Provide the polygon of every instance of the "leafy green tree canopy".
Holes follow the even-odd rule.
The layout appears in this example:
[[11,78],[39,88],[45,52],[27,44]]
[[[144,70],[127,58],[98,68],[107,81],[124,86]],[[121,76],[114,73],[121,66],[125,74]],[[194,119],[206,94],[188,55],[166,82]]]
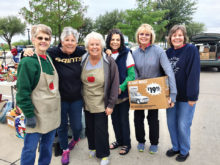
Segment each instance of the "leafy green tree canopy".
[[90,18],[85,18],[84,17],[83,22],[82,26],[78,29],[78,31],[80,34],[78,43],[81,44],[83,44],[83,40],[87,34],[88,34],[94,30],[94,23],[92,19]]
[[101,33],[102,35],[106,35],[109,31],[111,29],[115,27],[117,23],[122,22],[124,22],[125,13],[124,11],[120,11],[116,9],[111,12],[107,12],[103,15],[101,15],[96,19],[94,27],[95,28],[97,32]]
[[186,25],[187,34],[189,38],[190,41],[192,37],[192,36],[196,35],[205,31],[206,27],[205,29],[205,24],[197,22],[192,22]]
[[166,25],[167,33],[174,25],[179,24],[186,24],[191,22],[192,20],[193,13],[196,11],[196,6],[195,6],[197,2],[196,0],[157,0],[157,9],[165,10],[169,10],[170,11],[166,13],[164,19],[168,21],[168,24]]
[[80,0],[30,0],[29,4],[29,8],[23,7],[20,11],[20,13],[28,23],[33,24],[38,24],[40,23],[45,24],[51,27],[54,36],[56,41],[56,36],[60,37],[63,27],[68,26],[70,26],[77,29],[78,28],[83,25],[82,24],[82,20],[84,13],[87,9]]
[[137,0],[137,3],[138,7],[134,9],[126,10],[125,21],[123,22],[119,22],[117,25],[118,28],[121,29],[122,32],[129,37],[129,40],[134,41],[135,41],[135,33],[137,29],[141,24],[146,23],[152,25],[154,29],[157,34],[161,31],[165,31],[165,26],[167,25],[168,21],[163,19],[167,11],[165,10],[155,10],[155,5],[157,5],[150,0],[149,1],[143,0]]
[[24,34],[26,26],[26,24],[21,22],[22,21],[18,18],[14,16],[7,16],[9,17],[4,17],[0,18],[0,36],[3,40],[7,42],[9,46],[9,49],[11,49],[11,41],[13,36],[20,34]]

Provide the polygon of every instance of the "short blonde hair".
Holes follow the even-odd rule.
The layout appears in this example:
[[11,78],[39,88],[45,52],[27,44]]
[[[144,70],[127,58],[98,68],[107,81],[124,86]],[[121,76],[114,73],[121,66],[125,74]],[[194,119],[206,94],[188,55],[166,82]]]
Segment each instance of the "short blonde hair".
[[140,26],[139,27],[136,32],[136,40],[139,45],[140,45],[139,39],[139,35],[141,31],[146,31],[150,33],[151,33],[151,42],[150,40],[151,44],[154,44],[156,36],[152,26],[148,24],[143,24]]
[[174,33],[178,30],[181,30],[184,36],[184,43],[185,45],[188,40],[187,33],[186,29],[184,25],[174,25],[169,32],[168,37],[168,43],[172,48],[173,46],[173,45],[171,41],[171,38]]
[[87,49],[88,48],[88,44],[91,38],[92,39],[96,39],[100,41],[101,42],[102,50],[103,50],[105,46],[105,42],[103,36],[99,33],[92,31],[94,32],[89,33],[85,38],[84,40],[85,44],[85,48]]
[[38,25],[33,25],[31,29],[31,34],[32,40],[34,38],[41,32],[46,34],[49,35],[50,39],[52,35],[52,31],[50,27],[46,25],[42,24],[36,24]]

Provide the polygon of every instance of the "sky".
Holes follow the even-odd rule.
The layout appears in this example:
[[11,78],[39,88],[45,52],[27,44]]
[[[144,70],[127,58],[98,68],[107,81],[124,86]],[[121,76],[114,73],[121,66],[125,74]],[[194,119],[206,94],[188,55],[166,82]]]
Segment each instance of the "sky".
[[[198,0],[197,6],[197,10],[193,16],[193,21],[204,23],[206,27],[206,32],[213,32],[220,33],[220,18],[219,14],[220,10],[220,4],[219,0]],[[84,4],[88,6],[88,8],[86,16],[90,17],[90,18],[94,19],[108,11],[109,12],[115,9],[117,9],[122,10],[135,8],[136,6],[135,0],[81,0],[85,3]],[[18,16],[19,18],[23,18],[17,14],[22,7],[28,7],[28,4],[29,0],[0,0],[1,3],[0,8],[0,17],[2,17],[12,15]],[[13,36],[12,42],[18,41],[18,40],[22,39],[27,38],[27,32],[26,30],[25,35],[26,36],[18,35],[14,37]],[[0,43],[4,42],[0,37]]]

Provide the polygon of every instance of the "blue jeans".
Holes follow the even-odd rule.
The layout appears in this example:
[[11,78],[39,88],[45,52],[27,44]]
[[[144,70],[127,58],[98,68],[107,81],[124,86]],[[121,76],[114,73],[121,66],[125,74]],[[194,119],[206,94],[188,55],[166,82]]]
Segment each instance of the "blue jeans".
[[38,161],[38,165],[49,165],[51,160],[52,154],[52,147],[55,135],[56,130],[54,130],[45,134],[37,133],[28,133],[25,135],[24,142],[24,146],[22,150],[21,159],[20,165],[34,165],[36,155],[36,151],[38,144],[39,141],[40,145],[40,152]]
[[66,149],[68,148],[68,117],[70,122],[70,127],[71,127],[74,139],[76,141],[79,139],[82,128],[82,110],[83,102],[82,100],[78,100],[73,102],[68,102],[62,101],[61,104],[61,124],[57,131],[58,133],[59,140],[61,149],[65,150]]
[[189,105],[188,102],[178,102],[178,101],[174,104],[176,105],[172,108],[167,109],[167,122],[170,135],[172,144],[172,149],[175,151],[181,151],[179,152],[183,155],[185,155],[189,152],[190,148],[190,133],[191,135],[190,127],[191,127],[196,105],[192,106]]
[[114,129],[116,140],[119,144],[119,145],[131,147],[130,131],[129,120],[129,100],[128,100],[118,104],[116,104],[113,111],[112,115],[111,115],[113,127]]

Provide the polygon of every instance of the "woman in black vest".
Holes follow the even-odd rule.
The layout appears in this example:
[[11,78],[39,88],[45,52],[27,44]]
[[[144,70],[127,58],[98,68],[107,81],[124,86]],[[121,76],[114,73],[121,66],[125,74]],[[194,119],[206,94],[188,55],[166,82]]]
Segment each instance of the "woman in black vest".
[[109,33],[106,40],[106,48],[111,50],[112,54],[111,55],[114,59],[117,64],[119,72],[120,82],[119,89],[119,93],[118,100],[114,108],[112,115],[111,114],[113,127],[115,133],[116,141],[114,142],[110,145],[110,149],[115,149],[119,147],[119,146],[123,146],[122,147],[119,153],[120,155],[124,155],[128,153],[131,147],[130,133],[129,120],[129,102],[128,97],[127,82],[135,79],[134,61],[131,53],[130,49],[126,48],[124,42],[124,37],[120,30],[116,29],[112,29]]

